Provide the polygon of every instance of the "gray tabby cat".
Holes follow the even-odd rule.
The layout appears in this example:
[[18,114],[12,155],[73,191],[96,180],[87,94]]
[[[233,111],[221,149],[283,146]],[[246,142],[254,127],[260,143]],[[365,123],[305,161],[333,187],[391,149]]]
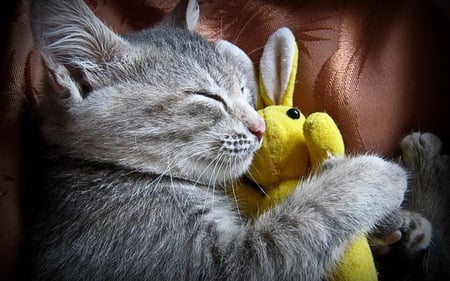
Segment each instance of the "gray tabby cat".
[[182,1],[161,24],[148,30],[122,36],[116,34],[99,21],[81,1],[42,1],[34,3],[32,10],[32,28],[36,43],[48,70],[48,86],[45,99],[42,103],[42,133],[48,145],[48,155],[43,186],[34,200],[36,205],[26,261],[31,268],[27,270],[34,280],[320,280],[328,275],[349,241],[359,234],[368,232],[381,220],[398,208],[402,202],[407,183],[406,171],[398,165],[373,156],[328,159],[319,174],[303,181],[287,200],[255,220],[240,217],[234,203],[224,194],[247,169],[264,133],[264,123],[252,107],[253,97],[247,83],[254,83],[233,60],[226,50],[205,40],[191,31],[198,19],[198,7],[195,1]]

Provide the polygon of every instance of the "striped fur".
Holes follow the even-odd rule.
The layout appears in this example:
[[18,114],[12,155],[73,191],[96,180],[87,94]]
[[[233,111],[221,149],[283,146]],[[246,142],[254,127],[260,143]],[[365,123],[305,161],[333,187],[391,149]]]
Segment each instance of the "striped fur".
[[[374,224],[401,205],[407,181],[405,171],[398,165],[374,156],[364,155],[351,158],[330,158],[319,175],[304,180],[293,194],[282,204],[255,220],[241,217],[233,202],[225,195],[224,189],[230,189],[247,169],[258,146],[265,125],[252,107],[254,90],[246,86],[246,76],[235,63],[215,46],[186,28],[194,25],[182,19],[195,19],[196,4],[182,1],[164,23],[149,30],[122,36],[115,34],[104,25],[79,1],[42,1],[33,5],[32,22],[37,45],[45,61],[49,74],[46,98],[42,104],[42,130],[48,149],[43,185],[34,198],[36,205],[25,261],[34,280],[320,280],[326,276],[340,257],[346,244],[358,234],[370,232]],[[184,10],[188,17],[179,17]]]

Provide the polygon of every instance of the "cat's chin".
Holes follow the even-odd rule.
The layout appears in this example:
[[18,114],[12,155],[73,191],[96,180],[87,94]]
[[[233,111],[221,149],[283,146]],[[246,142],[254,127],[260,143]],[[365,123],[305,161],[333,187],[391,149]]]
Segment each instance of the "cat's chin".
[[237,180],[246,173],[250,166],[253,156],[249,156],[244,158],[225,158],[217,162],[209,162],[198,163],[194,162],[189,165],[184,165],[183,167],[179,167],[180,176],[200,184],[203,184],[208,186],[216,184],[224,184],[228,182]]

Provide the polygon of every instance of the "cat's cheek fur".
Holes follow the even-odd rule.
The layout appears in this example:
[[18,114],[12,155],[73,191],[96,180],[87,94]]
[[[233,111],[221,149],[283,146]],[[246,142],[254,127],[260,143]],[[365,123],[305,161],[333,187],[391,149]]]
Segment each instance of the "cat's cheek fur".
[[[182,176],[188,178],[192,178],[196,181],[208,184],[212,182],[217,182],[224,183],[235,180],[246,172],[252,161],[254,153],[260,146],[255,136],[233,133],[229,135],[221,135],[208,141],[208,136],[202,139],[204,141],[193,141],[190,149],[186,151],[179,151],[180,154],[176,166]],[[183,161],[181,155],[185,155],[185,157]],[[209,142],[211,145],[206,144]]]

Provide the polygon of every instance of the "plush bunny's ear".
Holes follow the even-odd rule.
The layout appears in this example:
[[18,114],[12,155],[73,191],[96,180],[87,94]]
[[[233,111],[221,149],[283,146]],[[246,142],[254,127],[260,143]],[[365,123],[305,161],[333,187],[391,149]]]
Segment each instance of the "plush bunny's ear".
[[188,30],[192,30],[196,27],[199,17],[199,6],[196,0],[181,0],[173,10],[164,18],[162,23],[168,25],[175,26],[188,29]]
[[262,107],[272,105],[278,105],[293,106],[293,96],[296,73],[297,69],[298,49],[294,36],[290,29],[284,27],[279,29],[270,36],[264,48],[260,63],[260,87],[262,100],[264,104]]
[[219,40],[216,44],[216,49],[229,61],[239,69],[244,76],[246,81],[246,86],[249,91],[250,102],[255,105],[258,93],[258,86],[256,73],[254,68],[253,63],[246,53],[241,49],[237,46],[227,41],[223,40]]

